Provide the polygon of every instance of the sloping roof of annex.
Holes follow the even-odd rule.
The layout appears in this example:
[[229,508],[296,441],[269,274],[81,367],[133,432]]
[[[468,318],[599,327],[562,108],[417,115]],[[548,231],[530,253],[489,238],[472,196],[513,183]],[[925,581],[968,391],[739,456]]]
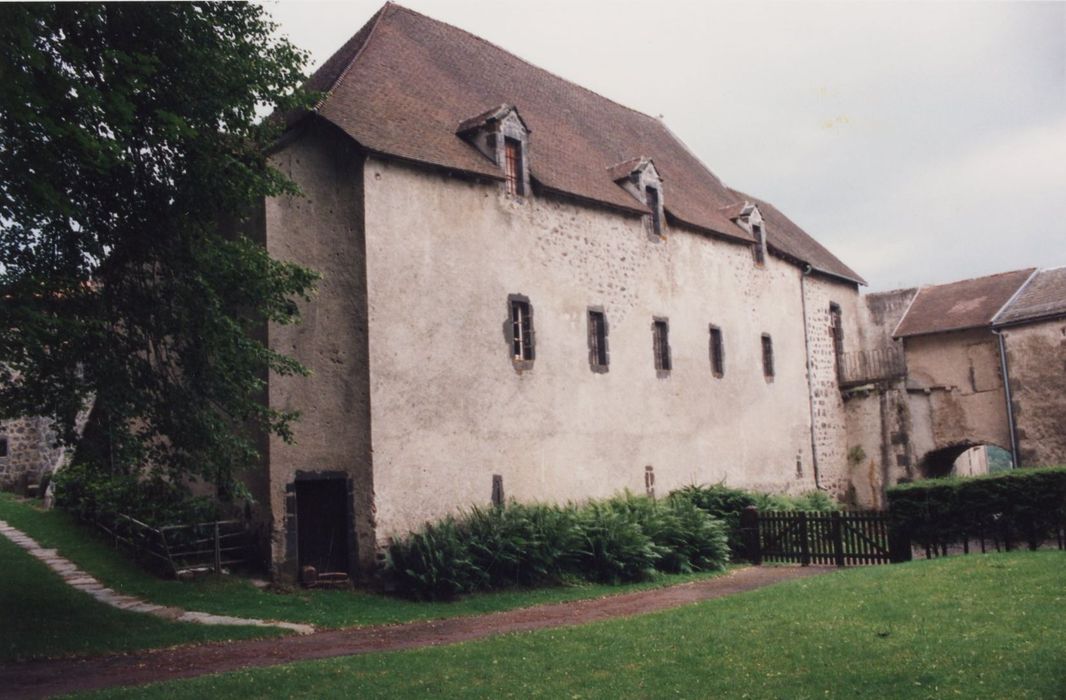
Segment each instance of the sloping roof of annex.
[[[500,105],[514,105],[530,132],[528,165],[531,177],[541,189],[644,215],[650,210],[613,181],[611,167],[642,157],[653,160],[663,182],[663,203],[669,219],[710,234],[750,246],[753,236],[729,215],[748,199],[757,204],[768,224],[766,231],[768,247],[786,259],[855,285],[866,281],[771,205],[728,188],[659,120],[626,107],[535,66],[470,33],[389,2],[311,76],[306,87],[324,94],[313,111],[335,125],[370,152],[494,179],[503,179],[502,169],[457,135],[457,126]],[[303,115],[289,115],[290,126]]]
[[1034,268],[1023,269],[949,283],[922,287],[917,293],[894,331],[893,337],[900,338],[985,327],[991,327],[994,317],[1014,296],[1033,272]]
[[1013,325],[1052,319],[1066,316],[1066,266],[1039,270],[1033,274],[1019,291],[991,322],[995,326]]

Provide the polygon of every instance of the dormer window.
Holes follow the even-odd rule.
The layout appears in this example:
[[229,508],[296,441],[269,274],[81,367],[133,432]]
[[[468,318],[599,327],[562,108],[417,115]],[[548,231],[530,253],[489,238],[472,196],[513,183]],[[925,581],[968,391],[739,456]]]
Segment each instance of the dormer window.
[[505,104],[461,122],[456,134],[473,146],[502,170],[505,193],[515,197],[524,197],[529,190],[529,135],[530,131],[514,106]]
[[750,234],[753,240],[752,254],[755,265],[764,268],[767,255],[767,239],[764,224],[764,220],[757,205],[749,201],[741,201],[718,209],[739,227]]
[[661,235],[662,231],[660,211],[660,203],[659,190],[655,187],[649,186],[645,188],[646,194],[646,203],[651,211],[651,220],[653,232],[657,235]]
[[524,188],[522,146],[521,141],[507,136],[504,141],[504,166],[506,190],[511,195],[524,196],[525,192]]
[[624,189],[632,196],[647,207],[649,214],[645,216],[646,229],[650,238],[654,241],[660,241],[664,232],[664,208],[662,180],[650,158],[641,156],[608,167],[608,172],[612,180]]
[[756,264],[760,266],[765,265],[766,243],[762,225],[760,224],[752,224],[752,234],[755,240],[755,244],[753,248],[753,257]]

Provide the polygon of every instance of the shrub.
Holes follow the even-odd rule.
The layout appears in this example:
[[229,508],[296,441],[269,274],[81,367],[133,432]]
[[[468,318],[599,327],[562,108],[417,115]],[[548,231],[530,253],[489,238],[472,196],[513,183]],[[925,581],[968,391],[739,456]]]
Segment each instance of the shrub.
[[110,473],[86,463],[72,463],[55,474],[57,505],[88,521],[111,523],[118,514],[124,514],[153,526],[205,522],[221,518],[221,505],[211,499],[192,496],[186,486],[171,482],[155,472],[143,475],[133,474]]
[[688,503],[722,521],[725,525],[729,550],[734,560],[745,557],[746,549],[740,527],[741,512],[751,505],[762,511],[780,511],[797,510],[827,512],[840,509],[840,505],[823,492],[811,491],[796,497],[778,494],[768,494],[727,487],[723,484],[709,485],[689,485],[671,493],[669,499],[676,503]]
[[390,572],[399,588],[418,597],[431,600],[450,599],[460,594],[473,591],[484,585],[487,578],[483,570],[475,564],[470,554],[466,534],[456,518],[449,517],[435,524],[428,524],[420,531],[412,534],[394,543],[389,547],[387,559]]
[[487,586],[493,588],[520,585],[527,586],[560,583],[577,567],[583,532],[574,508],[540,504],[527,505],[512,503],[504,508],[473,508],[464,522],[472,563],[484,572]]
[[923,545],[954,541],[983,532],[1000,536],[1007,535],[1016,540],[1030,539],[1036,541],[1053,536],[1054,529],[1066,522],[1066,466],[1038,469],[1018,469],[1010,472],[970,478],[953,477],[920,481],[896,486],[888,490],[887,495],[893,525],[909,533],[912,539]]
[[591,501],[578,511],[578,520],[584,533],[580,559],[583,575],[590,580],[606,583],[647,580],[654,573],[655,565],[664,552],[643,529],[640,517],[641,511],[614,502]]
[[794,497],[789,497],[792,506],[785,510],[796,510],[820,512],[831,512],[843,510],[841,504],[833,499],[823,491],[813,490]]
[[458,517],[450,517],[396,540],[387,552],[385,573],[399,592],[420,598],[447,599],[476,590],[561,583],[571,579],[613,583],[648,579],[657,569],[674,572],[720,569],[728,559],[725,526],[707,513],[687,502],[659,501],[627,493],[613,499],[564,506],[510,503],[500,508],[474,508]]
[[609,501],[612,507],[633,513],[644,531],[661,551],[655,566],[658,570],[671,573],[683,573],[720,568],[729,558],[726,528],[722,522],[684,499],[669,499],[661,501],[642,496],[635,496],[627,492]]

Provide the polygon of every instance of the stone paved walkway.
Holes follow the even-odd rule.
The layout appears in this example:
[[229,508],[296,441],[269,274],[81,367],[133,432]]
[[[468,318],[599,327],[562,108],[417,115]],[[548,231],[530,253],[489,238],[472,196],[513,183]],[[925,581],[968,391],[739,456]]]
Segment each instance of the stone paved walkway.
[[112,607],[128,611],[148,614],[173,621],[196,623],[210,625],[235,625],[282,628],[304,635],[315,632],[312,625],[242,618],[183,610],[179,608],[157,605],[136,597],[121,594],[106,586],[52,549],[42,548],[35,540],[19,530],[0,520],[0,534],[13,542],[41,561],[58,574],[69,585],[88,594],[98,601]]

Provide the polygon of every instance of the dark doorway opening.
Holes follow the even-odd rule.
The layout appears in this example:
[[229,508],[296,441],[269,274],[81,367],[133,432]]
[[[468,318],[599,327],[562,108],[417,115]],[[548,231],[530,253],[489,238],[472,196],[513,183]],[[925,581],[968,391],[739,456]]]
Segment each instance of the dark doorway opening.
[[327,478],[300,479],[296,483],[297,511],[297,538],[299,567],[313,566],[318,573],[349,573],[349,544],[350,502],[348,480],[344,478]]

